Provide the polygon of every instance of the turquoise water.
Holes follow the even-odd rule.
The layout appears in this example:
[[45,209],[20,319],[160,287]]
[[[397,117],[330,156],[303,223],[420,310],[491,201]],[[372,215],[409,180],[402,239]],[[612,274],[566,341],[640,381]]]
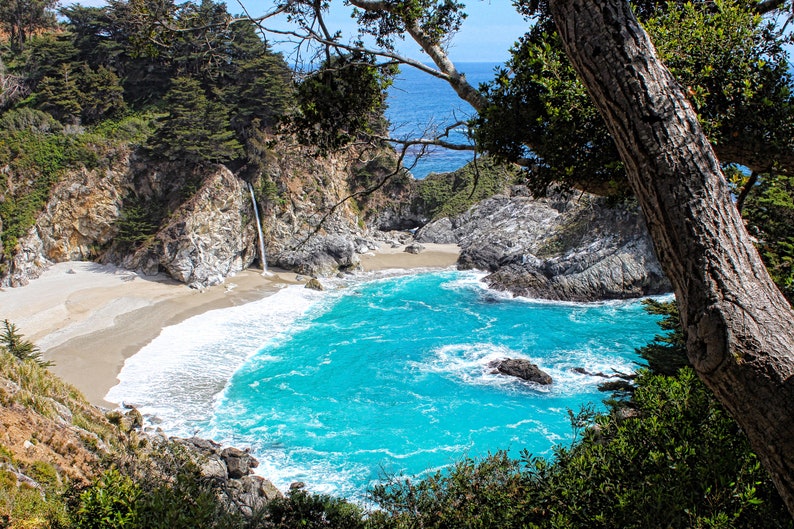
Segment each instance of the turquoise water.
[[[602,379],[572,372],[578,366],[593,372],[630,371],[636,368],[634,348],[648,342],[658,330],[653,317],[647,315],[636,301],[584,304],[538,302],[511,298],[485,289],[475,272],[446,271],[344,283],[335,291],[319,293],[294,286],[254,304],[206,314],[171,328],[127,363],[108,400],[132,402],[169,433],[203,435],[240,446],[250,446],[261,463],[260,472],[284,489],[293,481],[303,481],[313,490],[358,499],[384,473],[418,474],[440,468],[466,456],[478,457],[503,448],[516,455],[524,448],[537,455],[550,455],[554,444],[571,442],[567,410],[605,398],[596,388]],[[551,387],[542,387],[489,373],[488,361],[509,356],[531,358],[556,381]]]

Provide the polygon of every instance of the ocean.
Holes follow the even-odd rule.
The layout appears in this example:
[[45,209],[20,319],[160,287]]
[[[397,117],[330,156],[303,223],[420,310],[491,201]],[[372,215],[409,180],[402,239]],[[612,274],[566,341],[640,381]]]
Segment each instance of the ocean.
[[[174,435],[207,437],[240,447],[250,447],[260,462],[259,472],[284,490],[294,481],[302,481],[311,490],[363,501],[370,486],[387,475],[421,476],[466,457],[479,457],[504,449],[516,457],[523,448],[536,455],[551,456],[555,445],[571,443],[572,430],[567,412],[591,403],[599,408],[605,395],[596,389],[603,379],[574,372],[579,366],[592,373],[630,372],[638,366],[635,348],[646,344],[658,331],[655,318],[645,313],[638,302],[557,303],[516,298],[486,289],[478,272],[449,270],[401,275],[366,275],[330,282],[323,293],[292,285],[265,299],[241,306],[206,313],[169,328],[127,362],[106,399],[136,405],[151,423]],[[505,357],[528,358],[553,377],[554,383],[546,388],[492,373],[488,362]]]
[[[595,373],[630,372],[638,366],[635,348],[647,344],[660,329],[637,301],[574,304],[517,299],[486,289],[478,272],[449,270],[408,274],[392,272],[328,281],[324,293],[293,285],[255,303],[205,313],[163,330],[160,336],[127,361],[106,399],[137,406],[150,423],[173,435],[206,437],[239,447],[250,447],[260,462],[259,472],[285,491],[293,481],[305,482],[309,490],[363,501],[369,487],[387,475],[423,476],[467,457],[481,457],[502,449],[517,457],[523,448],[536,455],[551,456],[555,445],[571,443],[572,433],[568,412],[589,404],[599,407],[605,395],[596,389],[602,378],[580,374],[574,367]],[[440,126],[471,113],[444,82],[406,68],[390,91],[388,113],[398,135],[421,136],[429,122]],[[542,387],[492,373],[489,362],[504,357],[528,358],[552,376],[554,384]],[[471,153],[435,149],[411,170],[416,178],[454,170],[470,162]],[[490,79],[495,63],[471,63],[460,66],[474,84]],[[465,141],[465,130],[456,130],[454,141]]]
[[[471,118],[474,114],[473,109],[459,98],[447,83],[410,67],[403,67],[388,92],[386,116],[392,125],[390,133],[393,138],[420,138],[433,136],[428,131],[438,130],[442,131],[450,124]],[[404,164],[411,167],[411,172],[415,178],[422,179],[431,173],[451,172],[463,166],[472,160],[473,151],[457,151],[438,147],[430,149],[423,157],[408,156]],[[461,72],[465,73],[469,82],[475,86],[491,80],[494,76],[494,70],[500,63],[461,63],[457,65]],[[471,144],[466,135],[465,127],[459,127],[452,131],[449,141],[462,144]]]

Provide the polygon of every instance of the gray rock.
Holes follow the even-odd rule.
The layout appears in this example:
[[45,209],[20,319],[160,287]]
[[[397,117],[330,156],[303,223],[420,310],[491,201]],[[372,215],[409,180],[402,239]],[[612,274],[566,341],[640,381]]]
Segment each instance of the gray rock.
[[549,198],[537,199],[515,193],[510,196],[498,195],[482,201],[458,217],[436,221],[422,228],[417,235],[419,241],[428,242],[452,240],[461,246],[458,268],[483,270],[491,273],[484,279],[490,287],[521,296],[556,300],[587,301],[606,299],[622,299],[669,292],[671,288],[656,258],[645,224],[636,206],[610,206],[605,199],[586,194],[570,198],[552,194]]
[[418,254],[425,250],[426,249],[423,245],[416,243],[406,246],[406,247],[404,251],[408,253],[414,254]]
[[340,235],[319,235],[311,238],[296,249],[283,251],[274,257],[276,266],[296,271],[298,274],[314,276],[330,276],[341,270],[351,270],[357,268],[360,263],[356,253],[356,248],[353,240]]
[[226,494],[230,502],[233,511],[237,511],[245,516],[250,516],[259,511],[270,501],[283,497],[280,491],[270,482],[260,476],[253,475],[249,475],[235,481],[229,482],[226,489]]
[[201,289],[223,282],[226,277],[240,271],[251,264],[255,258],[256,235],[254,227],[246,222],[253,214],[250,198],[243,182],[237,178],[225,167],[219,166],[215,171],[204,179],[200,188],[192,198],[181,205],[153,237],[152,241],[134,254],[123,259],[122,263],[126,268],[138,269],[148,274],[163,270],[173,278],[194,288]]
[[258,467],[258,461],[247,452],[233,447],[229,447],[224,449],[221,453],[221,460],[225,463],[228,470],[228,475],[230,479],[238,479],[250,474],[252,468]]
[[540,369],[537,365],[526,359],[517,359],[507,358],[490,362],[487,366],[494,369],[493,373],[516,377],[526,381],[533,382],[542,385],[549,385],[553,383],[551,376]]

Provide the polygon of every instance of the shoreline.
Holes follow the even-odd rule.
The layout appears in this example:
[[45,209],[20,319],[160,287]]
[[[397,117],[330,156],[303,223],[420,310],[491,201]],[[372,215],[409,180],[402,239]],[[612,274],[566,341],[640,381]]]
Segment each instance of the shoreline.
[[[6,319],[15,324],[21,334],[41,349],[43,358],[56,364],[49,369],[65,381],[73,385],[94,405],[114,408],[118,405],[104,399],[110,388],[117,384],[117,378],[126,360],[158,336],[163,328],[178,324],[189,318],[212,310],[232,307],[267,298],[289,284],[301,284],[295,273],[277,270],[264,277],[257,269],[248,269],[226,279],[225,283],[200,291],[192,289],[163,275],[147,276],[117,267],[89,262],[66,262],[55,264],[27,286],[0,290],[0,320]],[[418,254],[409,254],[401,248],[385,248],[359,256],[364,273],[393,269],[412,270],[446,268],[455,265],[460,251],[457,245],[425,244],[426,249]]]

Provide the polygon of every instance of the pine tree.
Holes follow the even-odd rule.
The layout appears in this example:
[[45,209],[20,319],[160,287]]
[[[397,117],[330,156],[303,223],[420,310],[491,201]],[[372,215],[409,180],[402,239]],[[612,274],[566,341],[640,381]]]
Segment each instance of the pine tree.
[[189,163],[214,162],[221,163],[233,159],[239,155],[241,148],[229,128],[228,113],[224,107],[215,101],[210,101],[198,81],[185,77],[180,77],[173,80],[172,86],[165,98],[169,114],[163,120],[158,132],[153,136],[150,144],[155,154],[170,160],[183,160]]
[[57,77],[45,77],[40,84],[38,98],[40,108],[48,112],[63,123],[75,124],[79,122],[80,116],[83,109],[80,102],[83,98],[83,93],[79,90],[76,78],[68,64],[62,64]]
[[8,352],[21,361],[32,361],[43,367],[53,366],[52,362],[42,360],[41,351],[30,341],[25,339],[14,324],[5,319],[3,322],[2,332],[0,332],[0,346],[4,347]]

